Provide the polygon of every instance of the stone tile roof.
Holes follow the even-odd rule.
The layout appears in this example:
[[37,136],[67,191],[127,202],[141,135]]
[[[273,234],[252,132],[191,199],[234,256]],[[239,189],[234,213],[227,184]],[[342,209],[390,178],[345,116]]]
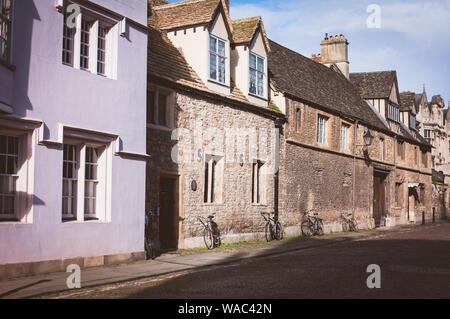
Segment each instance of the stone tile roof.
[[416,94],[413,92],[401,92],[400,95],[400,110],[403,112],[407,112],[411,110],[412,114],[416,114],[416,106],[417,108],[416,99]]
[[199,89],[205,90],[207,89],[205,85],[197,74],[189,65],[179,51],[163,33],[153,27],[149,27],[148,36],[148,74],[184,85]]
[[353,73],[350,74],[350,80],[359,90],[362,97],[366,99],[377,98],[389,98],[394,84],[396,80],[396,71],[384,71],[380,72]]
[[223,0],[188,0],[183,2],[171,3],[153,7],[154,14],[152,17],[153,21],[149,21],[150,24],[157,25],[162,30],[167,30],[191,26],[198,25],[209,25],[215,17],[218,10],[221,6],[225,13],[224,16],[229,28],[230,34],[232,31],[232,26],[227,7]]
[[373,127],[385,130],[389,130],[386,126],[370,107],[370,106],[363,101],[357,89],[342,75],[332,70],[325,66],[284,47],[270,40],[271,52],[269,55],[269,73],[272,83],[276,89],[284,93],[313,104],[352,118],[360,120]]
[[261,33],[267,50],[270,52],[270,45],[264,27],[262,19],[259,15],[258,17],[247,18],[243,19],[235,20],[232,21],[233,31],[233,43],[238,44],[245,44],[249,45],[252,41],[254,37],[257,30],[261,30]]

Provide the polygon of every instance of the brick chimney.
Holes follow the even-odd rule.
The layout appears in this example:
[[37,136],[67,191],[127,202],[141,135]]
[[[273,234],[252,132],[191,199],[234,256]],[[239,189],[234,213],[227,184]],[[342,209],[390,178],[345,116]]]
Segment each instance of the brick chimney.
[[325,38],[321,43],[322,50],[321,59],[323,64],[329,67],[334,63],[346,77],[349,78],[349,70],[348,47],[349,43],[346,38],[342,34],[328,37],[328,33]]

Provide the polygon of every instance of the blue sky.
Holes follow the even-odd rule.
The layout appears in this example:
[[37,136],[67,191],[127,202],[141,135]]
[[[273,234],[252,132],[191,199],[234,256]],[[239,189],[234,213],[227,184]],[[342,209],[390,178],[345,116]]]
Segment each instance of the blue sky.
[[[432,0],[426,1],[412,0],[291,0],[231,0],[231,15],[233,19],[257,16],[262,16],[268,36],[273,40],[308,57],[313,53],[320,53],[320,43],[326,33],[333,34],[344,34],[350,43],[349,50],[350,68],[351,72],[362,72],[388,70],[397,70],[400,89],[422,92],[424,83],[426,85],[428,97],[439,94],[443,97],[447,106],[450,99],[450,0]],[[371,4],[378,4],[381,10],[381,28],[368,29],[366,21],[370,15],[366,8]]]

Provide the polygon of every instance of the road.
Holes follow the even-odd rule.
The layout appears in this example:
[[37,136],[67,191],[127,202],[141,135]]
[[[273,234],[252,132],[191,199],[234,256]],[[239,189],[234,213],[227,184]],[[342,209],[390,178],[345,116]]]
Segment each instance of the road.
[[[411,231],[384,235],[376,238],[347,242],[341,242],[303,250],[293,251],[272,256],[250,259],[227,265],[218,266],[134,282],[84,290],[59,297],[70,298],[176,298],[188,299],[268,298],[450,298],[450,222],[433,227],[417,228]],[[380,273],[381,288],[369,289],[366,282],[369,275],[367,267],[373,264],[380,265]]]

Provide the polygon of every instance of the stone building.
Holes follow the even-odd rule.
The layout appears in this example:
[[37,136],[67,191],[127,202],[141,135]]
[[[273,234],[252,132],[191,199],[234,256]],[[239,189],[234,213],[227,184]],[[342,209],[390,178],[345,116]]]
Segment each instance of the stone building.
[[[353,212],[360,227],[367,228],[384,225],[388,223],[395,224],[418,221],[422,210],[430,217],[431,170],[429,166],[430,146],[419,135],[400,121],[398,89],[395,72],[381,73],[382,80],[372,74],[348,74],[347,39],[338,36],[322,41],[322,48],[329,52],[322,52],[321,58],[309,59],[274,42],[270,41],[269,69],[271,85],[271,98],[288,119],[281,139],[280,162],[280,215],[290,234],[298,234],[300,223],[305,213],[316,212],[324,219],[326,231],[342,231],[341,212]],[[369,129],[375,138],[371,147],[364,146],[363,137]],[[410,190],[414,186],[419,186],[421,191],[418,195]],[[339,53],[337,57],[330,56],[334,51]],[[412,203],[411,197],[417,198],[417,202]]]
[[274,120],[284,116],[269,103],[268,94],[267,62],[270,47],[260,18],[230,21],[227,1],[205,0],[169,4],[157,3],[153,6],[150,17],[148,73],[147,151],[151,158],[147,166],[146,209],[152,214],[153,235],[162,250],[203,246],[203,228],[197,217],[215,214],[223,237],[227,242],[252,239],[265,231],[261,212],[274,211],[274,185],[276,149],[276,134]]

